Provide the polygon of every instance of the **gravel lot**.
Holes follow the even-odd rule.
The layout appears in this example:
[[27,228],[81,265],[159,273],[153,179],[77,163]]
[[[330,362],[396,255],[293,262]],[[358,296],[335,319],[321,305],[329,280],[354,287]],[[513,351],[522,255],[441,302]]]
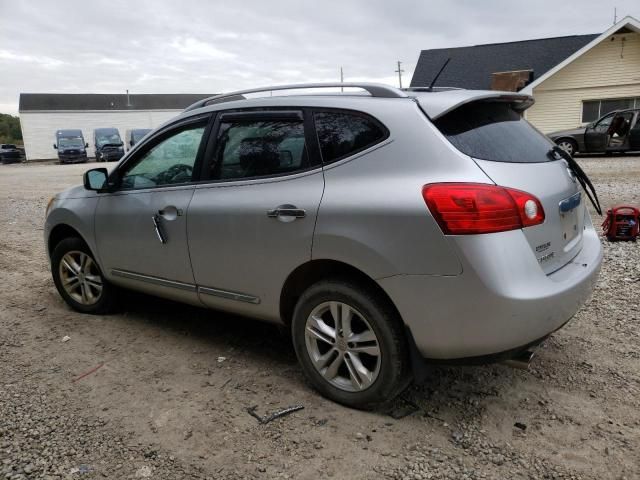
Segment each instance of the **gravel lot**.
[[[65,307],[50,279],[42,238],[43,213],[50,195],[80,181],[86,165],[0,165],[0,374],[0,479],[246,478],[555,479],[640,479],[640,350],[639,345],[640,243],[605,243],[605,262],[595,294],[570,324],[542,345],[528,373],[499,365],[472,367],[435,367],[427,383],[410,389],[387,410],[369,413],[349,410],[321,398],[304,382],[288,338],[275,327],[224,314],[187,307],[140,295],[130,295],[120,315],[86,317]],[[640,205],[640,157],[579,158],[599,190],[603,206],[623,202]],[[299,403],[305,409],[262,426],[246,410],[255,405],[260,416]]]

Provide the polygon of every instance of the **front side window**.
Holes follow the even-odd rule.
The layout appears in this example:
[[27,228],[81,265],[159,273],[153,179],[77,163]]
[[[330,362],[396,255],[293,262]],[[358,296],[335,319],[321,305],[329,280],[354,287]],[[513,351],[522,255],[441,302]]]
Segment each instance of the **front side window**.
[[603,118],[596,124],[595,129],[598,132],[602,133],[607,132],[615,115],[616,114],[611,114]]
[[387,131],[378,123],[369,117],[359,114],[343,112],[315,112],[314,121],[323,160],[325,164],[334,162],[363,150],[387,138]]
[[221,121],[210,174],[210,179],[227,180],[251,178],[282,175],[306,169],[310,166],[309,158],[305,141],[303,120],[291,120],[285,119],[261,120],[248,119]]
[[196,160],[206,125],[199,124],[181,128],[179,131],[171,133],[142,154],[138,161],[126,166],[121,178],[121,187],[126,189],[150,188],[159,186],[186,183],[191,181]]

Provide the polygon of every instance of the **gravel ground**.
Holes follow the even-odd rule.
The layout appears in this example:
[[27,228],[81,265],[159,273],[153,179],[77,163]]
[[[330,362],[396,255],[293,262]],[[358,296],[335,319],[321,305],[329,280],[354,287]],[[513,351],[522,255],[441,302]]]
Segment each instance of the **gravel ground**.
[[[470,367],[435,367],[426,383],[409,389],[387,409],[366,413],[346,409],[317,396],[303,380],[288,338],[272,325],[132,294],[119,315],[85,317],[64,306],[50,279],[42,238],[42,216],[50,195],[77,182],[87,165],[0,165],[0,307],[0,479],[250,478],[547,479],[640,479],[640,352],[639,345],[640,243],[605,243],[605,263],[594,295],[573,320],[540,348],[529,371],[514,370],[502,365]],[[640,157],[578,159],[595,182],[604,206],[626,202],[640,206]],[[246,411],[255,405],[260,416],[298,403],[306,408],[262,426]]]

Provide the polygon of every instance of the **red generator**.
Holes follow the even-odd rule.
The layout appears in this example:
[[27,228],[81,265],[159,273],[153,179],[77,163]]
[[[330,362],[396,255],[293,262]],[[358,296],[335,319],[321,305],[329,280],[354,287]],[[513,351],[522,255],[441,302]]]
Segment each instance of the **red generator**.
[[607,215],[602,225],[603,231],[609,241],[626,240],[635,241],[639,234],[640,209],[631,206],[619,205],[607,210]]

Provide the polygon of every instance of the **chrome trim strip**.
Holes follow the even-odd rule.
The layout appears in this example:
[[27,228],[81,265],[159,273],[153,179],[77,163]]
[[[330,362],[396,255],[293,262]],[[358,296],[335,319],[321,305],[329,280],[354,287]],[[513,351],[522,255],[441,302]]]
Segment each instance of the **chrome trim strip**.
[[206,287],[198,287],[198,293],[224,298],[239,301],[255,304],[260,304],[260,298],[250,295],[234,292],[227,291],[218,289]]
[[165,279],[131,272],[122,270],[112,269],[111,271],[112,275],[158,285],[168,287],[194,292],[196,291],[196,286],[191,284],[184,283]]

